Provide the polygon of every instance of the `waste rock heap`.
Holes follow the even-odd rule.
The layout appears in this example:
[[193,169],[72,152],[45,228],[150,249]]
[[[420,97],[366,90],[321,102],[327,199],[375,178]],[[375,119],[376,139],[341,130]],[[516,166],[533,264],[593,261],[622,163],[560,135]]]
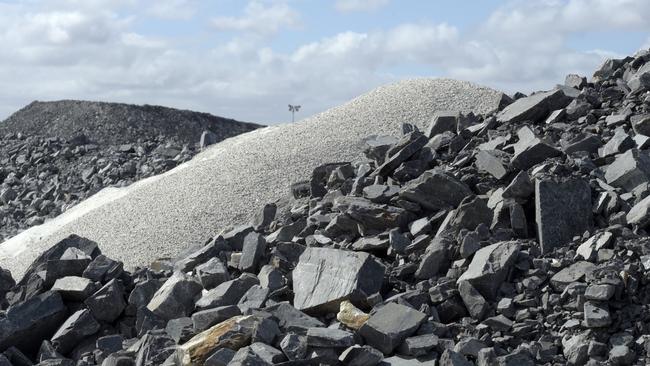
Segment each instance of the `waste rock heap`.
[[4,314],[0,321],[0,364],[13,365],[342,365],[640,365],[650,363],[650,238],[646,229],[650,222],[649,154],[650,124],[650,53],[644,52],[621,60],[607,60],[590,81],[571,74],[562,87],[518,98],[491,115],[480,115],[439,112],[426,132],[404,123],[401,138],[378,136],[367,141],[366,158],[355,162],[338,162],[316,167],[310,180],[291,185],[291,198],[263,206],[253,222],[228,229],[174,259],[163,259],[128,273],[121,263],[101,254],[98,244],[72,234],[40,256],[17,284],[6,270],[0,277]]
[[30,227],[41,224],[48,219],[56,216],[105,187],[122,187],[144,178],[163,173],[190,159],[204,147],[235,135],[252,130],[261,126],[226,119],[207,114],[161,107],[78,101],[60,101],[56,102],[33,102],[0,123],[0,242]]

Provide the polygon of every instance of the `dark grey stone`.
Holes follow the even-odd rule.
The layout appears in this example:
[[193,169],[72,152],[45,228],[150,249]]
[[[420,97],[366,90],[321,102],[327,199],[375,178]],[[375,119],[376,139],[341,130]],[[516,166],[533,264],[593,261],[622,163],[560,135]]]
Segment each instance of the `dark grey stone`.
[[227,366],[236,354],[236,351],[223,347],[218,349],[208,357],[205,361],[204,366]]
[[383,354],[378,350],[367,345],[363,346],[355,345],[348,348],[340,355],[339,359],[344,365],[349,366],[373,366],[379,364],[383,358]]
[[205,289],[209,290],[225,282],[230,280],[230,275],[226,267],[219,258],[212,258],[195,268],[196,276],[203,287]]
[[571,179],[561,180],[544,179],[535,181],[535,208],[538,239],[543,253],[548,253],[558,246],[562,246],[571,241],[574,236],[581,235],[593,227],[592,216],[591,188],[587,182],[581,179]]
[[222,283],[213,289],[202,295],[200,299],[196,303],[196,307],[200,309],[206,309],[230,305],[236,305],[247,291],[253,286],[259,284],[257,277],[251,274],[245,273],[238,278]]
[[5,317],[0,320],[0,349],[4,350],[11,346],[14,346],[26,352],[36,351],[41,343],[34,340],[49,339],[59,326],[67,317],[67,309],[64,304],[60,295],[56,292],[46,292],[33,297],[28,300],[12,305],[7,309]]
[[84,277],[96,282],[105,283],[120,276],[123,272],[123,263],[109,258],[103,255],[99,255],[93,260],[83,272],[83,277]]
[[289,360],[300,360],[306,358],[308,349],[308,347],[305,336],[301,336],[293,333],[288,333],[280,342],[280,346],[283,352]]
[[476,155],[476,160],[475,164],[478,170],[486,172],[490,174],[497,179],[501,179],[507,176],[509,172],[507,163],[504,163],[504,156],[508,155],[498,150],[480,150]]
[[450,249],[453,245],[452,241],[445,237],[438,237],[431,240],[431,241],[427,247],[418,267],[414,275],[416,279],[428,279],[433,277],[448,270],[451,264]]
[[59,353],[66,354],[69,352],[83,339],[98,332],[100,328],[100,325],[91,314],[88,309],[84,309],[78,311],[73,314],[63,323],[52,337],[51,340],[52,344]]
[[230,318],[241,314],[240,309],[234,305],[229,305],[195,312],[191,317],[193,327],[195,332],[198,333]]
[[242,253],[239,263],[239,269],[244,272],[252,272],[256,273],[259,267],[259,263],[266,250],[266,241],[263,236],[254,232],[250,232],[244,239]]
[[306,334],[308,346],[313,347],[340,348],[346,348],[352,346],[355,342],[353,333],[343,330],[319,327],[313,327],[308,329]]
[[484,297],[473,287],[469,281],[459,281],[458,286],[459,294],[469,313],[473,318],[478,320],[482,320],[487,313],[489,306]]
[[476,252],[467,270],[458,278],[458,282],[466,280],[486,299],[491,300],[495,298],[497,291],[517,257],[519,250],[519,244],[515,242],[499,242],[482,248]]
[[195,278],[176,271],[159,289],[147,305],[148,309],[158,316],[167,320],[189,316],[193,310],[195,298],[200,294],[202,287]]
[[270,288],[264,288],[259,285],[253,285],[242,297],[239,301],[237,305],[243,314],[247,312],[251,309],[256,309],[263,308],[269,296],[270,292]]
[[269,364],[275,364],[286,361],[287,359],[283,352],[269,345],[259,342],[252,342],[249,349],[262,359]]
[[426,208],[434,211],[457,207],[464,198],[472,194],[471,190],[463,183],[450,175],[434,169],[425,172],[419,177],[409,182],[405,185],[400,193],[401,198],[417,203]]
[[434,334],[421,334],[423,335],[418,335],[407,338],[404,341],[398,348],[398,353],[403,355],[415,357],[423,356],[428,354],[434,349],[438,347],[439,341],[439,337]]
[[321,321],[306,314],[287,303],[278,303],[278,304],[267,306],[264,310],[272,314],[278,321],[278,325],[282,331],[287,332],[292,331],[304,333],[308,328],[315,327],[323,327],[325,326]]
[[537,93],[527,97],[519,99],[502,110],[497,116],[497,121],[501,123],[515,124],[527,121],[534,123],[538,122],[545,118],[551,111],[563,108],[569,104],[571,99],[566,96],[563,91],[558,89],[558,90]]
[[473,366],[473,364],[469,361],[462,355],[449,349],[445,349],[440,358],[439,363],[440,366]]
[[457,130],[459,117],[459,113],[454,111],[437,111],[434,115],[430,124],[427,130],[426,135],[429,139],[440,133],[447,131],[455,133]]
[[306,249],[302,254],[297,265],[292,274],[293,278],[294,302],[295,309],[313,312],[330,312],[337,311],[340,302],[347,299],[356,302],[379,291],[383,282],[385,267],[369,254],[361,252],[354,252],[328,248],[311,248]]
[[626,191],[630,191],[640,184],[647,182],[650,178],[650,158],[645,151],[640,151],[635,149],[631,149],[622,154],[618,155],[614,161],[605,169],[605,178],[608,184],[625,189]]
[[251,347],[247,346],[239,349],[228,364],[230,366],[266,366],[271,364],[267,362],[252,350]]
[[124,286],[117,280],[113,279],[92,295],[85,300],[85,303],[94,318],[100,321],[111,323],[118,318],[126,306],[126,302],[124,298]]
[[195,330],[192,318],[188,317],[178,318],[169,320],[166,325],[165,330],[169,337],[175,341],[175,343],[180,344],[184,343],[191,338],[195,334]]
[[402,137],[392,148],[387,151],[387,160],[373,172],[371,176],[386,176],[392,173],[396,169],[405,161],[416,153],[428,143],[429,139],[420,132],[414,131]]
[[191,271],[198,266],[206,262],[212,258],[217,257],[221,251],[230,250],[230,248],[222,236],[217,236],[206,245],[175,261],[174,266],[174,271],[187,272]]
[[388,303],[371,316],[368,320],[359,330],[359,334],[363,337],[367,344],[381,351],[385,354],[390,354],[396,348],[408,337],[415,333],[417,329],[426,319],[426,314],[422,313],[407,306],[393,303]]

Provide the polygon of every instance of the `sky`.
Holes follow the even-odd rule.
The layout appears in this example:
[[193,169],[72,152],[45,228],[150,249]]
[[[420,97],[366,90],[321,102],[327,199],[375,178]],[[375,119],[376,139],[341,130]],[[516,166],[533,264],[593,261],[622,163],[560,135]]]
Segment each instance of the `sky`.
[[489,86],[508,93],[550,89],[570,72],[588,76],[607,58],[620,58],[650,46],[650,0],[637,0],[339,0],[0,0],[0,121],[34,100],[77,99],[159,105],[201,111],[244,121],[271,124],[291,121],[288,104],[302,105],[296,120],[341,104],[380,85],[407,78],[424,77],[450,77]]

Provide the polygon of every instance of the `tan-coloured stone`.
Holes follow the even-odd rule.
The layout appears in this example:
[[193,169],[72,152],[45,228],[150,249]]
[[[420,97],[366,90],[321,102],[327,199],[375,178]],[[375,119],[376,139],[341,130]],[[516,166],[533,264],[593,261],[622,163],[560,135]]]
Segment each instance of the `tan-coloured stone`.
[[366,314],[361,310],[356,307],[350,302],[346,300],[340,303],[340,310],[337,314],[337,319],[344,324],[350,328],[357,330],[369,319],[370,315]]
[[235,351],[249,344],[255,324],[258,322],[258,318],[251,316],[236,316],[220,323],[198,334],[178,348],[178,358],[182,366],[200,366],[204,364],[206,358],[217,348],[228,348]]

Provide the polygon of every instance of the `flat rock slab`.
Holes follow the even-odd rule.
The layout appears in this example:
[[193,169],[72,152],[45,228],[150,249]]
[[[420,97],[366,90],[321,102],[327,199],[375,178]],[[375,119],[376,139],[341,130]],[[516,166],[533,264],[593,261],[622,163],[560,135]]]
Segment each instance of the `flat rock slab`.
[[486,114],[498,108],[504,94],[495,90],[466,82],[443,79],[415,79],[382,86],[349,102],[295,123],[263,128],[231,138],[211,146],[190,161],[166,173],[137,182],[124,189],[107,188],[50,221],[26,231],[0,245],[0,267],[9,269],[17,279],[38,255],[62,238],[74,233],[101,243],[107,256],[124,262],[127,269],[147,264],[160,257],[173,257],[184,248],[202,244],[227,226],[248,221],[258,212],[260,206],[284,196],[288,186],[295,182],[308,180],[315,166],[338,161],[352,161],[362,156],[364,146],[359,142],[370,133],[381,135],[398,135],[401,122],[408,121],[424,131],[437,111],[452,110],[464,113]]
[[650,178],[650,156],[644,151],[633,149],[622,154],[618,155],[614,161],[605,169],[605,178],[608,184],[630,191],[640,184],[647,182]]
[[497,120],[502,123],[518,123],[526,121],[530,121],[534,123],[538,122],[546,117],[551,111],[563,108],[571,102],[571,99],[566,96],[563,91],[558,89],[551,91],[537,93],[527,97],[519,99],[502,110],[497,116]]
[[535,217],[539,242],[543,253],[548,253],[557,247],[568,243],[575,235],[581,235],[593,226],[592,215],[591,189],[587,181],[579,179],[571,179],[563,181],[549,180],[535,180]]
[[293,271],[294,306],[297,309],[309,312],[316,312],[323,311],[336,312],[342,300],[350,300],[354,302],[361,301],[366,297],[379,291],[383,282],[385,267],[369,254],[361,252],[354,252],[335,249],[310,247],[306,249],[300,257],[298,264]]
[[593,271],[596,267],[593,263],[585,261],[579,261],[563,269],[557,273],[551,278],[550,282],[556,291],[560,292],[564,290],[569,284],[582,280],[589,272]]

